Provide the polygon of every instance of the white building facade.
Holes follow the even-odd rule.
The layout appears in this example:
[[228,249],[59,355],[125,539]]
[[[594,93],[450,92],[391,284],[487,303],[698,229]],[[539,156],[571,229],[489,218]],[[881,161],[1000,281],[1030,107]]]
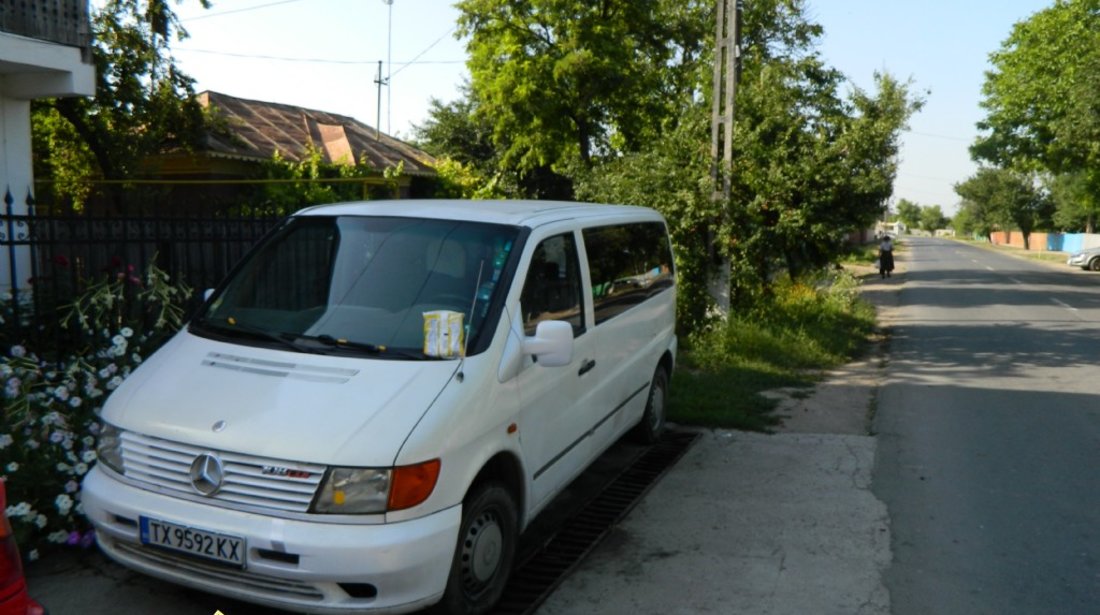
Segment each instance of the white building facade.
[[[27,214],[27,204],[34,193],[32,159],[30,103],[35,99],[75,96],[93,96],[95,92],[95,72],[91,57],[91,38],[87,0],[41,0],[33,2],[0,0],[0,197],[3,201],[0,210],[6,212],[9,201],[13,214]],[[12,249],[7,247],[0,256],[0,285],[11,289],[13,280],[19,285],[25,284],[28,273],[12,266]],[[27,257],[14,258],[17,263],[30,264]],[[3,228],[0,233],[9,234],[9,228]]]

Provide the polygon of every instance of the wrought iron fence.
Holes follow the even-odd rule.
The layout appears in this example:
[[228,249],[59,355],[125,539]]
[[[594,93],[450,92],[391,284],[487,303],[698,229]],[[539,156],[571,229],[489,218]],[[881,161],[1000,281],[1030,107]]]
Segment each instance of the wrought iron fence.
[[7,303],[6,334],[25,341],[44,335],[43,321],[56,319],[59,309],[71,303],[89,284],[109,276],[129,276],[137,283],[150,264],[168,273],[171,281],[184,283],[195,290],[196,297],[205,289],[215,286],[250,247],[283,219],[271,216],[207,215],[200,217],[129,217],[84,215],[76,213],[36,213],[34,203],[28,203],[28,214],[15,214],[9,196],[0,219],[0,253],[6,254],[11,296]]

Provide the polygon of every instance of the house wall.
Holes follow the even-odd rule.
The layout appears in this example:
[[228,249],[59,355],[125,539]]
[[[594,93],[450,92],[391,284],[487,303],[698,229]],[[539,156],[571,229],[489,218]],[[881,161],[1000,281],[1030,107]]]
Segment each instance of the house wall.
[[31,157],[30,101],[8,98],[0,95],[0,182],[0,197],[4,197],[4,193],[11,194],[12,198],[22,203],[33,183]]
[[[9,200],[15,215],[26,214],[28,197],[33,195],[30,101],[37,98],[72,96],[91,96],[95,94],[95,74],[93,65],[85,62],[86,49],[0,31],[0,198],[4,198],[3,208]],[[24,279],[30,275],[30,271],[18,271],[13,263],[30,262],[26,255],[12,259],[13,251],[26,251],[27,247],[14,246],[0,256],[0,288],[12,289],[12,281]],[[18,234],[21,230],[13,227],[0,229],[4,235]]]

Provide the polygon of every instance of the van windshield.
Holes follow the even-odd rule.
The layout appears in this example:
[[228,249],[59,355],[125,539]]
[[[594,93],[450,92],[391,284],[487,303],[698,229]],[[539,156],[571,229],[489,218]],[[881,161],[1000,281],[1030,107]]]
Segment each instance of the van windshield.
[[256,249],[192,323],[202,333],[245,339],[306,352],[344,352],[424,358],[459,357],[468,345],[472,348],[485,321],[519,230],[515,227],[462,221],[393,217],[340,216],[336,217],[305,216],[294,218]]

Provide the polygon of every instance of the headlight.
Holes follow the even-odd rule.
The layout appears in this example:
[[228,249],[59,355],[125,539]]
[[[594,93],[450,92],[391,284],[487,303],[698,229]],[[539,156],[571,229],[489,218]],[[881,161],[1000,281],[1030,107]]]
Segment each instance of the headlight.
[[329,468],[312,512],[336,514],[370,514],[410,508],[424,502],[433,491],[439,475],[441,463],[436,459],[418,464],[393,468]]
[[331,468],[324,479],[317,502],[314,507],[315,512],[324,513],[350,514],[382,513],[386,511],[390,485],[391,471],[387,469],[341,468]]
[[107,467],[120,474],[124,474],[121,446],[121,439],[123,431],[107,423],[102,423],[102,427],[98,437],[96,453],[98,461],[106,465]]

